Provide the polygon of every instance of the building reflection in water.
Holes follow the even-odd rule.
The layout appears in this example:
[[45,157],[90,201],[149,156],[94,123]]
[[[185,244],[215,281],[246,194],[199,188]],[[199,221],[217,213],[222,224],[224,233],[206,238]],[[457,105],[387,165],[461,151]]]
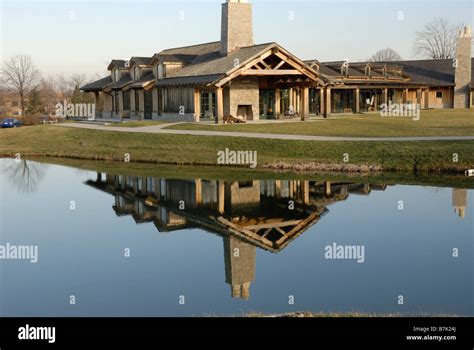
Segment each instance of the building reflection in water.
[[466,210],[467,204],[467,190],[465,189],[453,189],[452,198],[453,205],[455,213],[462,219],[466,218],[465,217]]
[[199,228],[223,237],[225,269],[225,281],[230,285],[232,298],[250,299],[250,286],[255,279],[256,261],[256,247],[273,253],[277,253],[319,221],[322,216],[329,211],[327,207],[334,203],[346,200],[350,194],[368,195],[373,190],[386,190],[386,185],[374,185],[355,183],[285,180],[226,181],[216,180],[177,180],[148,177],[124,176],[98,173],[96,180],[90,180],[86,184],[115,196],[114,212],[119,216],[131,215],[137,223],[152,222],[160,232],[168,232],[182,229]]

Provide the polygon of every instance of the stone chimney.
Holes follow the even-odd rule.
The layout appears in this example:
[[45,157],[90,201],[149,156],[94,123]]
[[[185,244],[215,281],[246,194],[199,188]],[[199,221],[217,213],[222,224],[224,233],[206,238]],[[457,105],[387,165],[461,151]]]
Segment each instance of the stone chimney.
[[226,55],[235,50],[241,47],[251,46],[254,45],[253,34],[253,26],[252,5],[245,0],[227,0],[222,6],[221,42],[221,54]]
[[469,85],[471,81],[471,47],[472,43],[471,30],[471,26],[466,26],[461,31],[458,39],[456,52],[455,79],[454,108],[469,108]]

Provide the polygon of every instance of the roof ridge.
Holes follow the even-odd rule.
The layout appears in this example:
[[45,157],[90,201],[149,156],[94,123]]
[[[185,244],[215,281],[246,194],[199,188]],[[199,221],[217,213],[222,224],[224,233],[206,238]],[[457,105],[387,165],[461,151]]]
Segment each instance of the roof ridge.
[[203,43],[191,45],[183,46],[181,46],[169,48],[164,49],[157,53],[159,54],[165,51],[175,50],[178,49],[182,49],[195,47],[207,45],[213,44],[220,43],[220,39],[219,41],[215,41]]

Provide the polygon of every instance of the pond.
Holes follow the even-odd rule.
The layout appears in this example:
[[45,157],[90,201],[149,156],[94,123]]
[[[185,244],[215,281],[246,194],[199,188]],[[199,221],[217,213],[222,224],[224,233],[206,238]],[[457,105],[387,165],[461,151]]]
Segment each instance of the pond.
[[412,315],[447,315],[474,316],[473,237],[474,192],[470,189],[386,184],[373,182],[359,183],[324,180],[258,180],[244,181],[166,178],[103,173],[26,160],[0,159],[0,231],[0,316],[19,317],[44,316],[237,316],[257,313],[278,314],[296,311]]

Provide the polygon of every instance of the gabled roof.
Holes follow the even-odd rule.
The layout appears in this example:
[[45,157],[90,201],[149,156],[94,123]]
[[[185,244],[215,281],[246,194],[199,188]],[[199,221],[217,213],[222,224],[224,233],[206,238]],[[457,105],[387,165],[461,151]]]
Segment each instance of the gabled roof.
[[[214,51],[208,52],[198,56],[188,65],[178,70],[171,71],[167,77],[157,82],[157,86],[177,85],[198,84],[217,82],[219,79],[223,78],[239,69],[244,68],[245,64],[263,53],[274,49],[288,56],[294,63],[300,60],[290,54],[276,43],[266,43],[263,44],[240,48],[226,55],[220,54],[220,47],[216,46]],[[307,72],[301,74],[307,74],[310,70],[313,75],[317,74],[313,69],[301,62]],[[226,78],[227,80],[232,78]]]
[[108,86],[113,83],[111,76],[107,76],[98,80],[85,85],[80,88],[80,90],[87,92],[91,92],[100,91],[107,87]]
[[139,65],[140,66],[146,66],[150,65],[150,63],[152,59],[152,57],[132,57],[129,62],[130,62],[130,65],[135,64]]
[[125,69],[126,68],[125,66],[126,62],[125,60],[113,59],[109,65],[108,68],[108,70],[111,70],[115,68],[121,69]]

